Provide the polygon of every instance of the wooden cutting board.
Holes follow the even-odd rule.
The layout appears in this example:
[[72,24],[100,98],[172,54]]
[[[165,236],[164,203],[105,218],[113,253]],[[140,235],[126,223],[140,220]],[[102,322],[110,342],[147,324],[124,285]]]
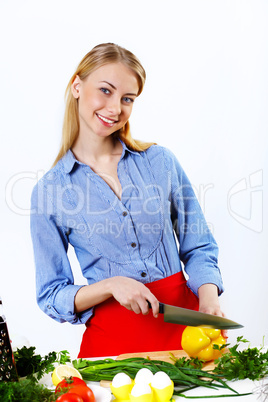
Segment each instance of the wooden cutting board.
[[[121,360],[129,358],[138,357],[148,358],[152,360],[158,360],[165,361],[170,363],[174,363],[170,357],[171,352],[176,358],[187,357],[189,357],[185,351],[181,350],[174,350],[172,351],[162,351],[150,352],[134,353],[122,354],[117,357],[116,360]],[[212,370],[215,366],[213,361],[211,362],[205,363],[203,367],[204,370]],[[100,380],[100,385],[104,387],[110,387],[110,385],[111,381]]]

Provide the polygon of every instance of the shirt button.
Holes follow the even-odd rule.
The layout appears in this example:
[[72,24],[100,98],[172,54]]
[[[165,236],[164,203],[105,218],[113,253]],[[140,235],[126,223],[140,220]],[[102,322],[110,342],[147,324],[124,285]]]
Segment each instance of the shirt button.
[[146,277],[147,275],[147,273],[146,272],[142,272],[141,275],[142,277]]
[[131,247],[135,248],[136,247],[136,243],[134,241],[132,244],[131,242]]
[[122,214],[124,217],[127,216],[127,212],[125,210]]

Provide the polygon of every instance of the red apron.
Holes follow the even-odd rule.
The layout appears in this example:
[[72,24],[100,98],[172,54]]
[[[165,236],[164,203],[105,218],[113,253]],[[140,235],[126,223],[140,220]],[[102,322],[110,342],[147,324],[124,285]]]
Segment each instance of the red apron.
[[[174,324],[164,322],[163,314],[159,314],[158,318],[154,318],[151,311],[148,315],[136,314],[122,306],[113,298],[110,298],[94,308],[94,315],[90,318],[86,324],[86,329],[83,336],[78,357],[83,358],[110,356],[116,356],[123,353],[129,353],[181,349],[181,335],[185,326]],[[199,306],[198,299],[186,285],[186,281],[182,272],[180,272],[166,278],[147,284],[146,285],[159,301],[163,303],[182,307],[197,310]]]

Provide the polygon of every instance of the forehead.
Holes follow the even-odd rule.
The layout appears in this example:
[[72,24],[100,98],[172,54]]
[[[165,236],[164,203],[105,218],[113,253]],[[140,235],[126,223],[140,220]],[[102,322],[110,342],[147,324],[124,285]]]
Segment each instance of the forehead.
[[139,88],[138,81],[136,73],[124,64],[119,62],[117,63],[110,63],[99,67],[87,76],[86,81],[93,82],[108,82],[114,86],[118,89],[122,89],[126,87],[130,88],[132,92],[135,91],[137,92]]

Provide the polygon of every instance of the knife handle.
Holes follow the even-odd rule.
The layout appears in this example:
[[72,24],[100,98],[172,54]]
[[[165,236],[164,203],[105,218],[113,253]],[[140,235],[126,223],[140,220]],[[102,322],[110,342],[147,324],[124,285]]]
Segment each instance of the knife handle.
[[[164,314],[164,304],[160,302],[159,303],[159,312],[160,314]],[[147,300],[149,307],[150,308],[152,308],[151,303]]]

